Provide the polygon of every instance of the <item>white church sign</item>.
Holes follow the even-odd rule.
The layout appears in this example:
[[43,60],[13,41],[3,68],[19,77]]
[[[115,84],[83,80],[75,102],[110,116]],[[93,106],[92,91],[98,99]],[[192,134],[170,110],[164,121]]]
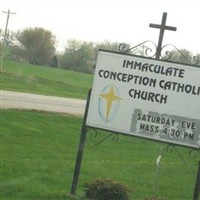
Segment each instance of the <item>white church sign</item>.
[[200,149],[200,68],[176,63],[168,62],[130,55],[123,54],[100,50],[98,56],[92,91],[86,125],[88,126],[149,139],[196,148]]

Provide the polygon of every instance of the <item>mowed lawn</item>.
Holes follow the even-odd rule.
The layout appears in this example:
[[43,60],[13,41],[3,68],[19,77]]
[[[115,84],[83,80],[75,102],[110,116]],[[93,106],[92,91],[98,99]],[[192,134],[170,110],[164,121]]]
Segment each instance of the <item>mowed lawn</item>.
[[2,72],[0,74],[1,82],[0,89],[5,90],[33,93],[39,94],[56,96],[67,97],[82,99],[86,99],[88,90],[92,87],[93,75],[80,73],[62,69],[41,66],[33,65],[25,63],[21,63],[13,61],[5,60],[3,64]]
[[[50,199],[55,200],[74,199],[69,196],[77,150],[78,146],[82,122],[82,118],[66,115],[52,113],[12,110],[1,110],[1,200],[46,200]],[[166,145],[159,143],[127,136],[119,135],[119,140],[116,142],[112,141],[113,135],[98,146],[91,145],[99,141],[109,134],[105,132],[97,131],[98,135],[96,139],[90,137],[91,130],[87,136],[88,143],[86,143],[77,194],[77,199],[81,199],[84,194],[84,184],[96,178],[109,178],[126,184],[131,190],[131,200],[142,200],[148,197],[156,196],[163,199],[174,200],[188,200],[192,199],[197,171],[197,166],[191,167],[185,164],[174,150],[170,154],[166,150]],[[186,161],[192,164],[189,160],[189,149],[176,147]],[[159,170],[157,175],[157,169],[156,160],[161,150],[163,147],[161,161]]]

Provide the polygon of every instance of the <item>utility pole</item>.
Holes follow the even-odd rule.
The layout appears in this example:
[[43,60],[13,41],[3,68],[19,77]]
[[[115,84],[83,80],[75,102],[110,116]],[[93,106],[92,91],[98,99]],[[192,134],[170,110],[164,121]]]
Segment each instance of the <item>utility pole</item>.
[[1,59],[1,67],[0,71],[2,71],[3,61],[5,48],[6,44],[7,34],[8,26],[10,14],[15,14],[17,13],[10,12],[10,9],[6,12],[7,11],[3,11],[3,13],[7,14],[6,27],[5,28],[4,37],[2,50]]

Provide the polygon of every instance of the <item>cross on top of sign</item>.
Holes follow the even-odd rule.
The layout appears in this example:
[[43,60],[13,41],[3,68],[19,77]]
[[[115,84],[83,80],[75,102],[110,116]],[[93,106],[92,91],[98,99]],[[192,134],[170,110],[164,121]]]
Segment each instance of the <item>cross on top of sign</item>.
[[149,26],[149,27],[153,28],[157,28],[160,29],[160,33],[157,47],[156,55],[156,59],[159,59],[161,53],[162,45],[163,38],[164,34],[164,31],[167,30],[176,31],[177,29],[176,27],[168,26],[166,26],[167,13],[164,12],[162,18],[162,20],[161,25],[155,24],[150,23]]

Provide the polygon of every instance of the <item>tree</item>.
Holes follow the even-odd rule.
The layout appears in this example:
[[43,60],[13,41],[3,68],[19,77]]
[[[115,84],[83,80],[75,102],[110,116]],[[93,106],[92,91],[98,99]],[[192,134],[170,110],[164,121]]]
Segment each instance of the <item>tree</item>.
[[104,41],[99,43],[98,42],[95,46],[95,58],[97,58],[98,50],[101,49],[106,50],[119,52],[118,47],[119,47],[119,43],[115,42],[110,42],[107,40]]
[[191,52],[185,49],[180,49],[182,50],[172,50],[169,54],[169,56],[164,56],[163,58],[167,60],[173,61],[181,63],[190,64],[198,65],[199,67],[200,63],[200,54],[197,54],[196,56]]
[[76,71],[87,73],[92,73],[93,71],[95,62],[97,58],[98,50],[101,49],[107,50],[114,51],[118,52],[119,50],[118,49],[119,43],[115,42],[104,41],[100,43],[95,44],[92,42],[84,42],[73,39],[67,41],[67,45],[65,49],[64,55],[59,59],[60,63],[60,67],[63,68]]
[[113,51],[118,51],[118,49],[119,43],[116,42],[114,43],[107,41],[102,42],[97,44],[95,44],[92,42],[88,42],[84,41],[84,42],[73,39],[71,39],[67,41],[67,46],[66,46],[64,54],[60,60],[60,66],[63,68],[76,71],[87,73],[92,73],[94,68],[94,64],[97,58],[98,51],[99,49],[103,49]]
[[199,67],[200,67],[200,54],[198,54],[194,57],[196,58],[194,59]]
[[55,54],[55,42],[56,44],[55,36],[49,31],[42,28],[27,28],[22,31],[18,31],[16,35],[16,39],[20,42],[21,47],[24,51],[25,58],[32,64],[44,65],[48,64]]
[[84,42],[72,39],[67,41],[67,47],[65,48],[65,52],[61,59],[61,67],[67,69],[71,70],[76,71],[87,73],[91,73],[92,71],[94,56],[94,50],[93,43],[91,42]]
[[[14,41],[15,33],[11,31],[7,31],[7,35],[5,37],[5,33],[0,29],[0,53],[1,57],[4,49],[4,57],[10,56],[9,55],[10,53],[10,49],[7,48],[15,45]],[[4,42],[5,39],[5,44]],[[3,46],[4,44],[4,48]]]

